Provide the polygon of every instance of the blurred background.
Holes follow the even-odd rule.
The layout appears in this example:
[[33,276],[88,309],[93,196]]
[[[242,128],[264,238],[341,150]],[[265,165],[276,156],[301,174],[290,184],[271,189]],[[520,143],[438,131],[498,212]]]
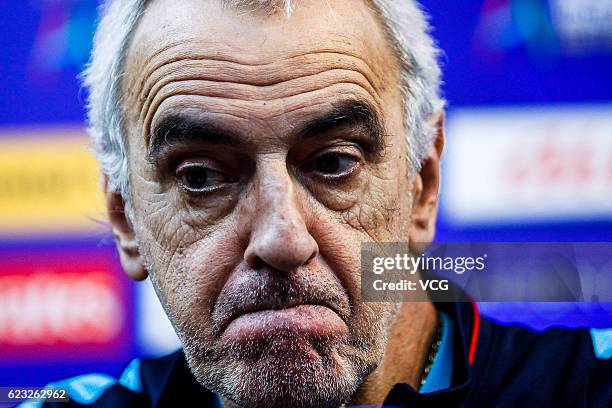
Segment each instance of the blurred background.
[[[97,167],[91,154],[84,128],[84,96],[77,77],[88,58],[98,2],[91,0],[16,0],[0,2],[0,51],[0,205],[0,385],[39,386],[58,379],[93,371],[117,375],[131,357],[165,354],[179,345],[148,282],[133,284],[123,276],[104,217]],[[448,99],[447,145],[437,241],[612,241],[612,0],[425,0],[443,54],[445,93]],[[503,322],[518,322],[539,329],[555,325],[575,327],[612,327],[612,305],[591,303],[571,304],[506,304],[482,303],[481,312]]]

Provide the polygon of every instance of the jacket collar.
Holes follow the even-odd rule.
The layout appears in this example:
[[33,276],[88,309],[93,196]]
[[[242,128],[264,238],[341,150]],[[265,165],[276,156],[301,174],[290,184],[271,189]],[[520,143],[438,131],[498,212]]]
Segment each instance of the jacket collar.
[[433,406],[459,406],[467,397],[473,383],[472,364],[476,347],[480,337],[479,328],[480,318],[475,303],[458,302],[456,303],[435,303],[436,308],[444,312],[452,320],[455,332],[454,337],[453,351],[454,357],[451,387],[430,393],[420,393],[411,386],[404,383],[396,384],[388,395],[383,405],[387,407],[408,407]]

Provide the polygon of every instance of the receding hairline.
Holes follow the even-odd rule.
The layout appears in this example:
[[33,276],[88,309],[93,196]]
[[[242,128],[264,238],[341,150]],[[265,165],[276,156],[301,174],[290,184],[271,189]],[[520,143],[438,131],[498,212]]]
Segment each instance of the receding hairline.
[[[222,8],[240,12],[240,14],[251,15],[258,15],[263,18],[275,16],[284,13],[289,23],[296,5],[305,1],[298,0],[203,0],[212,3],[222,4]],[[357,1],[361,2],[375,22],[380,33],[384,38],[392,55],[396,53],[391,40],[386,32],[383,20],[372,0],[343,0],[351,3]],[[133,28],[130,36],[125,43],[124,54],[129,53],[134,42],[134,38],[142,24],[144,15],[150,7],[164,0],[142,0],[143,7]],[[321,3],[327,4],[331,14],[334,19],[336,18],[329,0],[320,0]],[[286,3],[292,7],[287,11],[281,6]],[[122,67],[125,71],[125,60]]]
[[[215,2],[220,3],[225,7],[248,13],[263,13],[270,16],[282,13],[289,16],[292,12],[297,4],[304,0],[203,0],[201,1]],[[144,10],[152,4],[163,0],[144,0]],[[322,0],[326,2],[329,0]]]

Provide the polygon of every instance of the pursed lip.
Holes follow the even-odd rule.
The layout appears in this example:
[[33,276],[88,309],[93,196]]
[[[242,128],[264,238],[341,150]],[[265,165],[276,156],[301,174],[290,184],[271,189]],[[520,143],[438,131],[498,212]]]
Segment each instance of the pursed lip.
[[338,295],[332,296],[330,300],[335,300],[335,302],[318,298],[311,296],[293,296],[288,299],[280,299],[277,297],[269,297],[265,299],[257,299],[249,298],[245,295],[244,297],[245,301],[240,304],[233,303],[225,310],[220,310],[217,329],[219,333],[225,332],[230,324],[241,317],[257,314],[259,312],[267,312],[280,311],[292,309],[298,309],[304,306],[323,307],[329,309],[347,324],[350,314],[350,305],[348,300]]
[[280,274],[276,271],[268,268],[257,270],[239,268],[230,275],[222,289],[218,294],[211,315],[214,326],[213,330],[219,334],[224,333],[233,321],[248,319],[254,323],[257,315],[262,316],[266,315],[270,318],[279,317],[279,322],[291,314],[295,317],[302,314],[304,318],[323,319],[332,319],[336,316],[336,323],[342,321],[348,326],[352,308],[350,298],[347,292],[333,273],[320,270],[308,270],[301,268],[293,272]]
[[347,313],[344,312],[337,307],[328,302],[318,301],[311,299],[289,299],[291,300],[277,301],[277,300],[254,303],[248,302],[232,310],[223,321],[221,325],[221,332],[225,331],[230,324],[235,320],[246,315],[266,311],[285,310],[295,308],[301,306],[320,306],[328,308],[344,321],[348,318]]

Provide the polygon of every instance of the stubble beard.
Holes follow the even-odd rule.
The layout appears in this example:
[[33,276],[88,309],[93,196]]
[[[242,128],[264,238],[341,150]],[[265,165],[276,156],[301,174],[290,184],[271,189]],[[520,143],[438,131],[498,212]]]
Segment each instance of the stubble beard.
[[196,333],[188,333],[177,329],[191,371],[199,383],[240,407],[247,408],[278,408],[282,407],[303,408],[338,408],[348,401],[371,372],[375,370],[382,360],[388,336],[388,327],[383,320],[377,320],[366,335],[358,336],[354,340],[342,339],[319,342],[285,334],[273,336],[265,344],[257,343],[224,346],[216,349],[202,346],[209,343]]

